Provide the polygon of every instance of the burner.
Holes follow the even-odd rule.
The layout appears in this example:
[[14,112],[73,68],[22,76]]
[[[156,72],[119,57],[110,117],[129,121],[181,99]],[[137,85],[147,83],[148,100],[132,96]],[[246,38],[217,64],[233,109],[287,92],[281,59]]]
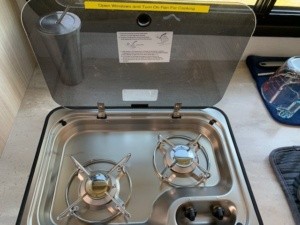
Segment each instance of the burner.
[[[89,196],[90,196],[97,199],[99,198],[103,198],[106,194],[105,194],[110,188],[112,186],[110,180],[111,182],[111,178],[107,177],[109,176],[104,175],[101,173],[96,173],[96,174],[90,177],[89,178],[86,182],[85,185],[85,189]],[[84,185],[83,186],[84,188]]]
[[156,171],[160,178],[164,181],[175,187],[184,186],[196,186],[200,184],[206,182],[204,181],[210,177],[209,168],[209,159],[206,151],[203,146],[199,142],[203,134],[199,134],[194,140],[188,137],[184,136],[173,136],[165,138],[161,135],[158,136],[158,143],[153,156],[153,163]]
[[[78,169],[71,176],[66,189],[66,200],[68,207],[56,218],[59,220],[71,215],[87,223],[106,223],[122,213],[127,219],[131,215],[126,211],[125,206],[129,200],[132,192],[132,185],[131,180],[124,166],[131,156],[131,154],[129,154],[118,163],[108,160],[92,160],[83,165],[81,165],[72,155],[71,158]],[[70,195],[72,193],[78,193],[75,197]],[[121,199],[127,199],[124,201]],[[77,191],[72,191],[77,189]]]
[[[80,194],[81,196],[85,195],[86,196],[82,198],[86,203],[95,206],[99,206],[104,205],[111,201],[111,197],[116,195],[120,191],[119,189],[119,185],[117,186],[118,182],[117,182],[116,178],[113,177],[109,175],[105,175],[98,171],[98,172],[93,175],[89,177],[85,176],[86,177],[82,176],[82,172],[79,172],[78,176],[80,180],[82,180],[80,187]],[[86,195],[84,194],[87,193]]]
[[196,159],[195,151],[194,153],[189,146],[183,145],[177,145],[172,148],[169,154],[166,155],[166,160],[169,168],[175,172],[180,173],[187,173],[192,172],[195,168],[196,164],[195,166],[194,162]]

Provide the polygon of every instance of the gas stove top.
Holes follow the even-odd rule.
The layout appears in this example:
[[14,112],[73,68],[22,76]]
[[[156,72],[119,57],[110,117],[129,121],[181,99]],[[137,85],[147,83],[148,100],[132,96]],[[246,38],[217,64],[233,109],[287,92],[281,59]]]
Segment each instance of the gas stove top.
[[212,108],[193,110],[182,110],[180,118],[172,118],[172,110],[107,110],[107,119],[98,119],[96,110],[75,110],[59,109],[51,115],[47,125],[33,181],[29,193],[21,224],[63,224],[170,224],[216,224],[249,225],[259,224],[259,217],[251,191],[248,185],[230,129],[225,117],[219,110]]
[[[77,169],[71,176],[67,185],[65,192],[67,207],[57,218],[58,222],[66,216],[74,216],[82,221],[90,223],[101,223],[108,222],[120,214],[124,216],[127,221],[138,217],[136,215],[132,216],[125,208],[130,204],[130,196],[138,193],[146,195],[140,199],[146,204],[150,205],[164,192],[168,185],[176,187],[195,187],[205,183],[212,186],[212,182],[205,182],[211,175],[209,171],[210,167],[208,154],[200,141],[209,147],[210,155],[213,158],[213,149],[208,138],[201,134],[194,139],[187,136],[176,135],[165,138],[160,133],[158,136],[158,143],[153,153],[153,157],[149,157],[150,149],[148,146],[153,146],[154,143],[143,141],[140,151],[148,151],[141,154],[136,153],[138,152],[127,153],[131,148],[133,152],[137,148],[129,147],[125,152],[121,150],[113,156],[107,156],[116,147],[115,140],[122,146],[125,145],[114,139],[111,143],[106,143],[105,147],[108,151],[106,156],[115,159],[125,153],[127,155],[117,163],[109,159],[92,159],[82,164],[73,156],[70,157]],[[138,138],[141,140],[153,136],[154,132],[144,131],[140,131],[139,134],[131,132],[125,133],[132,141],[131,145],[140,144],[133,141]],[[139,183],[144,180],[150,180],[152,184],[158,186],[153,188],[157,192],[146,189],[137,187],[132,183],[132,179]],[[97,157],[105,157],[105,150],[99,146]],[[151,173],[151,165],[148,164],[153,158],[153,165],[152,172],[156,172],[161,184]],[[125,134],[112,132],[112,136],[119,136],[121,142]],[[132,162],[129,167],[127,164],[132,155]],[[131,179],[129,172],[131,170],[134,177]],[[140,161],[144,161],[145,163],[141,168]],[[216,172],[216,166],[214,162],[213,167]],[[137,210],[131,207],[135,214]],[[149,193],[153,193],[151,197],[149,199]],[[101,140],[101,134],[98,134]],[[217,173],[215,179],[218,179]],[[70,196],[74,196],[72,200]]]
[[[75,225],[86,224],[171,225],[204,224],[257,225],[262,223],[226,117],[221,111],[211,107],[222,98],[252,33],[256,22],[253,11],[247,6],[235,3],[228,4],[191,1],[158,2],[140,1],[112,1],[108,2],[73,0],[30,0],[23,9],[22,21],[52,97],[60,105],[69,109],[59,108],[48,116],[37,157],[18,221],[21,225]],[[90,107],[98,105],[97,110]]]

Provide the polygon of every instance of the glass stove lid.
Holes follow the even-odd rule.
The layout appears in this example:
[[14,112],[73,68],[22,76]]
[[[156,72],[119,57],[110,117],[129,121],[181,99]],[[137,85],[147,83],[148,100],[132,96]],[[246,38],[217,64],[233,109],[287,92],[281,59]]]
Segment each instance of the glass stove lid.
[[223,96],[238,63],[254,30],[256,21],[252,10],[246,5],[230,3],[214,3],[195,1],[160,1],[110,1],[30,0],[24,8],[22,14],[22,20],[37,59],[53,99],[62,106],[94,106],[99,102],[103,102],[107,106],[130,106],[134,104],[146,104],[150,106],[172,106],[176,103],[181,103],[185,106],[211,106],[217,103]]

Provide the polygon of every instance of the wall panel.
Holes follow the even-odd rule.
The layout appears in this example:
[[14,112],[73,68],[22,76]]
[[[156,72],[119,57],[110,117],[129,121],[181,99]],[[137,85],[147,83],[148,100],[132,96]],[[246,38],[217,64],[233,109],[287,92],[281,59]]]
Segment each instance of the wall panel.
[[21,24],[20,17],[20,10],[15,2],[11,0],[2,0],[0,10],[0,155],[2,151],[9,134],[23,97],[30,79],[33,73],[34,68],[36,64]]

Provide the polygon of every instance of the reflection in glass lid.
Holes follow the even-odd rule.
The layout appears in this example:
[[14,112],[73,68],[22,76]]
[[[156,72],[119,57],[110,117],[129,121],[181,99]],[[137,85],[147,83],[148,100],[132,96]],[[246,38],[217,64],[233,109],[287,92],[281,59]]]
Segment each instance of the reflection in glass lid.
[[270,106],[275,108],[278,116],[285,119],[289,119],[293,117],[297,117],[297,113],[300,109],[300,56],[296,56],[288,59],[261,87],[262,95],[265,100]]
[[84,8],[84,2],[86,1],[82,0],[54,0],[60,5],[66,7],[73,7]]
[[[181,103],[185,106],[210,106],[216,104],[222,97],[225,91],[252,33],[255,26],[255,16],[248,6],[230,3],[225,4],[202,2],[163,2],[87,1],[79,0],[74,2],[81,7],[70,4],[68,0],[31,0],[24,9],[22,15],[24,26],[52,96],[57,103],[64,106],[96,106],[97,102],[104,102],[106,106],[129,106],[133,104],[146,104],[150,106],[172,106],[176,103]],[[47,28],[57,31],[51,33]]]

